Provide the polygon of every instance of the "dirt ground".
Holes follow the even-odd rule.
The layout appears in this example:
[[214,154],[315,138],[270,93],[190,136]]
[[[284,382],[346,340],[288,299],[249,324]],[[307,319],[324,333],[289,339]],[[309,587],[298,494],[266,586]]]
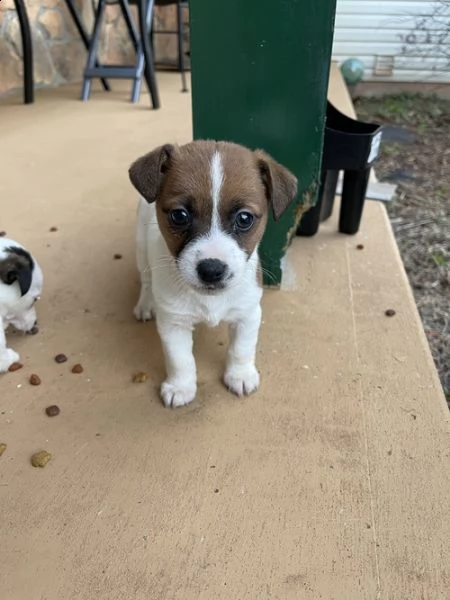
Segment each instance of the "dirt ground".
[[396,184],[398,188],[394,201],[386,205],[404,264],[408,275],[447,400],[450,407],[450,100],[417,94],[403,94],[369,98],[361,97],[355,100],[355,107],[359,118],[386,124],[387,128],[383,140],[381,156],[375,166],[378,179]]

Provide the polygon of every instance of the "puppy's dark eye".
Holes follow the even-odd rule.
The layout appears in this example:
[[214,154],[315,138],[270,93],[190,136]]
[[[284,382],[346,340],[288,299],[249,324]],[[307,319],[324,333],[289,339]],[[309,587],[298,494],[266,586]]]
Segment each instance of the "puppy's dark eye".
[[182,208],[172,210],[169,214],[169,218],[172,224],[178,227],[185,227],[190,224],[191,220],[191,216],[187,210]]
[[237,230],[243,232],[249,231],[253,225],[254,221],[254,216],[250,212],[242,210],[236,214],[234,223]]

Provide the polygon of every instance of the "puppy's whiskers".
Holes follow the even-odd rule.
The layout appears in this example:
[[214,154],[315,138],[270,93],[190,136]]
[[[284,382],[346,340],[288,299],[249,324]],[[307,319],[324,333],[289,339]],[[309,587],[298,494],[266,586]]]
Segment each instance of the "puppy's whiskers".
[[175,272],[175,276],[173,280],[173,281],[178,289],[178,291],[180,294],[187,291],[188,287],[189,287],[186,283],[182,278],[178,270]]
[[171,257],[160,257],[154,265],[149,264],[144,268],[144,272],[147,273],[150,271],[152,272],[159,269],[162,270],[162,269],[166,269],[176,263],[176,259],[174,259]]

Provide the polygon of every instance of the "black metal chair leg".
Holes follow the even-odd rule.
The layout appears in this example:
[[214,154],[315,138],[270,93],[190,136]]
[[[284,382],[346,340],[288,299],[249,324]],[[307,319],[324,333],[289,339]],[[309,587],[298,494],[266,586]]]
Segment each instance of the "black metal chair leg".
[[[73,4],[73,0],[65,0],[68,9],[74,22],[80,36],[87,51],[89,52],[90,42],[88,35],[86,31],[75,7]],[[102,78],[101,81],[103,87],[105,91],[110,91],[111,89],[106,79]],[[95,62],[95,67],[99,66],[97,59]]]
[[24,87],[24,104],[30,104],[34,102],[34,86],[33,63],[33,53],[31,33],[27,11],[23,0],[14,0],[15,7],[18,17],[21,34],[23,50]]
[[128,3],[123,0],[119,0],[119,5],[121,9],[125,22],[128,31],[135,51],[138,52],[140,48],[140,44],[139,35],[134,23],[130,9]]
[[339,222],[339,232],[352,235],[358,232],[361,220],[370,173],[370,167],[362,170],[352,171],[348,170],[344,172],[344,176],[341,203]]
[[99,0],[92,34],[91,41],[88,53],[88,59],[86,65],[81,96],[82,101],[86,101],[89,99],[92,83],[92,76],[86,75],[86,71],[95,67],[97,62],[97,53],[100,40],[100,35],[102,18],[106,8],[106,0]]
[[182,83],[182,92],[188,92],[185,69],[185,60],[183,48],[184,36],[183,8],[182,5],[181,0],[177,0],[177,9],[178,31],[178,66],[181,73]]
[[139,23],[140,35],[145,62],[144,67],[144,75],[152,100],[152,105],[154,109],[160,109],[160,101],[156,79],[152,49],[150,44],[149,33],[147,26],[147,22],[146,18],[147,14],[153,15],[153,8],[154,0],[138,0]]

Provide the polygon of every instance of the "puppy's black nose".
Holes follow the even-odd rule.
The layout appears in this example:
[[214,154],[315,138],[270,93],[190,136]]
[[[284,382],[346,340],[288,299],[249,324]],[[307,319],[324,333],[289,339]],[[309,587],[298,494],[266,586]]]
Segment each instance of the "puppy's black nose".
[[212,284],[220,282],[223,278],[227,269],[227,265],[219,259],[206,259],[199,262],[197,266],[197,272],[199,277],[201,281],[208,284]]

